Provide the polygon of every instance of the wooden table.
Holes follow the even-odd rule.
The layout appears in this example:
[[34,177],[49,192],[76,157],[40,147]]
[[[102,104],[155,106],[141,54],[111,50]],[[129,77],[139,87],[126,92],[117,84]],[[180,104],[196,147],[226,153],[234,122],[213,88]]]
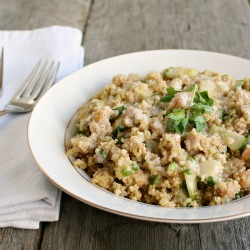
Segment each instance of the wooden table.
[[[130,52],[155,49],[194,49],[220,52],[234,55],[250,59],[250,3],[246,0],[126,0],[53,0],[49,1],[35,0],[0,0],[0,29],[29,29],[53,25],[66,25],[76,27],[83,31],[83,43],[86,52],[85,59],[85,65],[108,57]],[[146,222],[114,215],[91,207],[63,194],[61,208],[60,221],[52,223],[41,223],[40,230],[23,230],[10,228],[0,229],[0,249],[99,249],[103,250],[128,249],[233,249],[250,249],[250,217],[236,220],[216,223],[184,225]]]

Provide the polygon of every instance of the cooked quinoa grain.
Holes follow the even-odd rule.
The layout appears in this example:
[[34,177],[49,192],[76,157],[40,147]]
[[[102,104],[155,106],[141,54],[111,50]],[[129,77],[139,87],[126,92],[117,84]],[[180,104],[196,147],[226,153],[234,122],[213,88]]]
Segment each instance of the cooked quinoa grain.
[[133,74],[115,76],[110,84],[105,87],[99,94],[83,105],[77,114],[76,132],[67,145],[67,154],[74,159],[73,165],[88,172],[93,183],[112,192],[117,195],[138,201],[168,207],[192,207],[221,204],[241,197],[249,193],[250,187],[250,148],[249,136],[250,120],[250,79],[236,80],[230,76],[208,71],[199,72],[194,69],[177,67],[165,69],[161,72],[150,72],[145,77]]

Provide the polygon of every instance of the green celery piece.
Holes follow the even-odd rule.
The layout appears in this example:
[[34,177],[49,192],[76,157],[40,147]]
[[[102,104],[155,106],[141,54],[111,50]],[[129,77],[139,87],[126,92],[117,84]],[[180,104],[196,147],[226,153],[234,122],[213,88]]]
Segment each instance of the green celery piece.
[[243,84],[244,86],[245,81],[243,80],[237,80],[236,83],[236,89],[237,91],[241,91],[242,89]]
[[168,166],[168,169],[171,171],[177,170],[176,169],[178,166],[179,165],[175,162],[171,162]]
[[103,148],[102,148],[99,153],[100,153],[101,156],[106,159],[107,158],[107,154],[104,150]]
[[121,174],[125,177],[129,176],[137,171],[140,167],[137,162],[133,161],[135,162],[132,162],[131,168],[132,166],[131,170],[123,170],[122,169]]

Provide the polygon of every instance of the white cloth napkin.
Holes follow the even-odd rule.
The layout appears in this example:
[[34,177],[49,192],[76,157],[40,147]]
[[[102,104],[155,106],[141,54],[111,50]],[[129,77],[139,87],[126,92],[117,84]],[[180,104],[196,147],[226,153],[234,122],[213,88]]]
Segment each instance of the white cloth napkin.
[[[59,219],[61,191],[52,184],[36,165],[30,152],[27,139],[27,125],[30,114],[8,114],[0,118],[0,227],[14,227],[28,229],[38,229],[40,221],[55,221]],[[84,51],[81,45],[82,33],[77,29],[59,26],[50,27],[27,31],[0,31],[0,48],[4,46],[4,75],[3,94],[0,98],[0,111],[12,97],[22,83],[32,70],[41,57],[50,60],[60,61],[60,67],[55,82],[75,71],[83,66]]]

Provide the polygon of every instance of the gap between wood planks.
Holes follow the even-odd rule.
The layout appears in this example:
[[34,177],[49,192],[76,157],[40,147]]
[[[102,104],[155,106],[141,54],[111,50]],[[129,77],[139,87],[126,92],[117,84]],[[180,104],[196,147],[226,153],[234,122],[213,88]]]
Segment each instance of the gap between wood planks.
[[91,0],[88,13],[86,19],[85,23],[83,27],[83,34],[82,41],[82,45],[84,45],[84,43],[85,37],[89,22],[92,9],[92,8],[94,4],[95,0]]

